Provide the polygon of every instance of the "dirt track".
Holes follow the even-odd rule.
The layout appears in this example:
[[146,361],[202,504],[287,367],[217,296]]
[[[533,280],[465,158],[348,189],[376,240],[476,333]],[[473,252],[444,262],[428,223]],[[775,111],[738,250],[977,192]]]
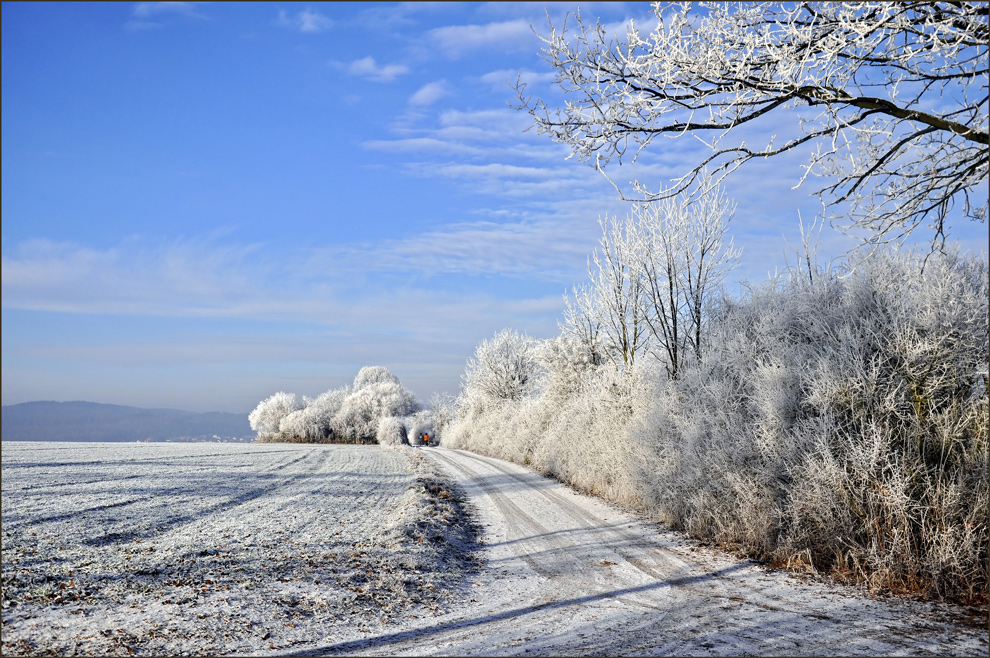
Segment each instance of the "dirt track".
[[487,566],[476,582],[465,606],[434,620],[357,641],[345,641],[302,653],[311,655],[327,653],[421,655],[988,655],[988,629],[958,624],[959,611],[945,606],[870,599],[859,589],[814,582],[691,545],[674,534],[658,530],[594,498],[577,495],[561,485],[509,463],[464,452],[436,449],[427,452],[459,482],[485,529]]

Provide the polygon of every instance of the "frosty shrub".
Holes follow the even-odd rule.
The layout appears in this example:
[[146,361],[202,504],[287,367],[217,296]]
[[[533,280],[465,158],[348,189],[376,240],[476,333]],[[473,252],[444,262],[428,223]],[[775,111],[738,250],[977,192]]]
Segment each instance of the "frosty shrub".
[[430,408],[433,424],[433,430],[439,443],[441,437],[452,424],[456,417],[456,399],[448,394],[435,393],[431,398],[430,403]]
[[534,391],[539,372],[533,339],[509,329],[505,329],[496,333],[492,339],[484,340],[478,347],[473,358],[469,359],[463,378],[462,403],[477,406],[481,408],[506,401],[520,400]]
[[988,286],[986,257],[931,256],[922,271],[922,258],[913,254],[878,253],[843,279],[828,271],[769,282],[737,301],[726,301],[711,328],[709,356],[661,394],[634,438],[644,451],[637,478],[652,509],[665,520],[696,535],[743,546],[754,554],[852,577],[875,586],[974,600],[986,596],[988,579],[987,400],[985,385],[988,358]]
[[283,418],[279,426],[279,432],[285,441],[300,442],[325,443],[334,442],[334,419],[349,392],[347,387],[327,391],[314,399],[304,397],[304,407]]
[[587,343],[565,331],[561,336],[543,342],[536,354],[537,360],[544,370],[545,378],[543,395],[552,399],[562,401],[567,399],[583,390],[594,377],[600,363],[594,352],[588,348]]
[[278,434],[282,420],[295,411],[299,409],[295,394],[291,394],[280,391],[261,402],[249,415],[250,428],[258,432],[258,441],[273,440]]
[[376,433],[376,441],[383,447],[393,447],[403,445],[408,445],[407,429],[403,419],[393,416],[383,418],[379,421]]
[[344,401],[334,423],[335,431],[345,442],[374,443],[379,421],[384,418],[408,416],[419,410],[419,404],[413,394],[396,381],[381,381],[365,384],[359,389],[353,391]]
[[565,398],[555,397],[551,387],[540,402],[540,422],[535,418],[529,419],[530,425],[540,429],[541,439],[531,441],[528,460],[540,471],[569,483],[580,490],[625,504],[638,505],[642,502],[633,475],[638,457],[626,439],[631,425],[645,414],[656,374],[641,361],[628,374],[609,366],[595,370],[583,385]]
[[458,416],[444,440],[445,446],[465,449],[529,465],[539,471],[569,483],[581,490],[626,503],[639,500],[631,479],[633,458],[623,437],[627,426],[648,398],[644,393],[648,385],[641,375],[647,368],[638,366],[629,373],[620,371],[610,364],[595,367],[592,356],[579,339],[565,335],[533,346],[534,359],[543,367],[536,388],[528,398],[504,399],[498,404],[471,405],[461,401]]
[[503,422],[517,421],[521,416],[516,410],[538,392],[542,374],[538,358],[539,346],[537,341],[508,329],[496,333],[492,339],[482,341],[472,358],[468,360],[457,402],[457,419],[444,437],[445,446],[467,448],[507,459],[514,459],[525,463],[527,432],[520,428],[503,427]]
[[328,390],[316,398],[304,398],[303,406],[297,405],[295,395],[280,392],[262,402],[249,417],[252,428],[258,431],[258,441],[267,442],[348,443],[374,443],[378,438],[380,421],[390,418],[403,418],[419,411],[420,406],[414,395],[403,386],[396,376],[382,366],[361,368],[354,382],[354,386]]

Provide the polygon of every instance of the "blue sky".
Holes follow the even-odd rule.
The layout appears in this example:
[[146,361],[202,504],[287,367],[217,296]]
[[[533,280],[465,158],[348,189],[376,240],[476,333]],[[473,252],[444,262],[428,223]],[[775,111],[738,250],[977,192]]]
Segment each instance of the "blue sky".
[[[596,245],[600,215],[628,211],[608,182],[591,168],[566,158],[568,150],[529,130],[528,116],[506,106],[515,99],[506,81],[522,75],[535,95],[559,99],[532,28],[545,33],[547,11],[556,23],[577,4],[495,3],[273,3],[3,3],[2,8],[2,404],[51,399],[246,413],[276,389],[312,396],[350,381],[363,365],[386,365],[424,401],[435,391],[456,394],[465,362],[478,342],[507,326],[543,339],[557,334],[564,290],[586,279],[586,258]],[[737,171],[727,189],[739,204],[731,233],[745,253],[734,279],[760,280],[784,263],[784,240],[798,241],[798,213],[811,220],[819,207],[810,187],[794,190],[803,156],[799,154]],[[694,146],[682,139],[653,150],[637,170],[613,169],[616,180],[676,174],[695,159]],[[584,17],[599,18],[619,34],[628,20],[650,26],[651,10],[647,3],[581,4]],[[959,222],[952,233],[969,245],[985,244],[986,226]],[[852,243],[825,228],[822,255],[837,256]]]

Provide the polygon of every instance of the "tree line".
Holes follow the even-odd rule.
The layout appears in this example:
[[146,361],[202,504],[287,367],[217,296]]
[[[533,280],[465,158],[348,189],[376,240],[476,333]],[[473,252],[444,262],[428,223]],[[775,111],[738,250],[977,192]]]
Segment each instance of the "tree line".
[[367,366],[359,371],[351,385],[329,390],[314,398],[304,396],[300,402],[294,394],[279,391],[259,403],[249,416],[250,427],[257,432],[256,442],[342,443],[395,445],[420,443],[423,432],[433,435],[433,412],[427,410],[393,373],[383,366]]

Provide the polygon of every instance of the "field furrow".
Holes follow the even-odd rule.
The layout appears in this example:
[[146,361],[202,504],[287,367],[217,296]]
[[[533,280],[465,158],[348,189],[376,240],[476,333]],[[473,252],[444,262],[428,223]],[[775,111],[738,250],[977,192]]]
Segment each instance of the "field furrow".
[[463,577],[457,560],[448,560],[442,543],[417,541],[416,533],[437,521],[426,516],[428,498],[408,454],[366,446],[333,446],[214,444],[3,444],[2,503],[2,595],[4,655],[23,653],[191,654],[271,651],[323,638],[327,628],[359,629],[390,624],[402,615],[433,614]]

